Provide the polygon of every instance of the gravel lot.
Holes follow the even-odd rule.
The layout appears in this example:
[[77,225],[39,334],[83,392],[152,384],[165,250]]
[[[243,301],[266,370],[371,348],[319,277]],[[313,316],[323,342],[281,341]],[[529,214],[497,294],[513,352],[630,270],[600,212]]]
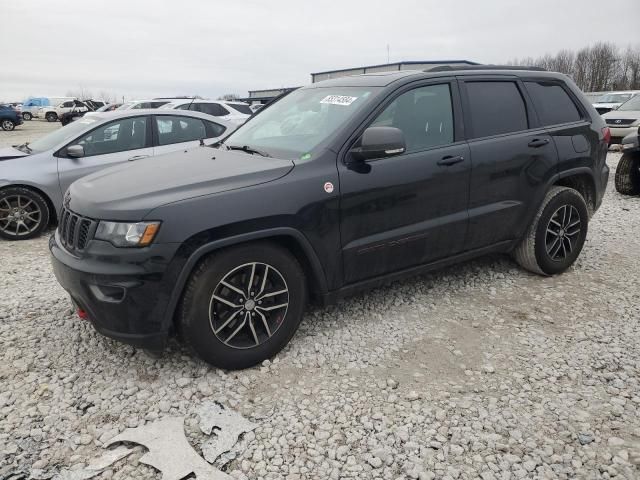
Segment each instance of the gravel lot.
[[[70,311],[70,303],[50,272],[46,238],[16,243],[0,242],[0,476],[40,469],[51,473],[67,467],[77,468],[102,452],[102,444],[124,429],[170,415],[187,415],[187,432],[193,432],[196,408],[205,400],[217,400],[260,425],[236,446],[237,458],[223,466],[233,477],[256,479],[377,479],[640,478],[640,198],[626,198],[616,193],[611,182],[603,205],[592,221],[584,251],[573,269],[557,278],[541,278],[521,270],[507,256],[485,258],[356,296],[328,309],[310,309],[289,348],[261,367],[239,372],[218,371],[192,358],[179,346],[173,344],[161,360],[131,348],[101,337]],[[96,478],[135,479],[161,478],[155,470],[137,462],[142,452],[119,462]],[[0,132],[0,141],[4,146],[58,125],[31,121],[12,133]],[[617,164],[618,154],[610,154],[609,165]],[[198,437],[189,435],[196,450],[200,447]]]

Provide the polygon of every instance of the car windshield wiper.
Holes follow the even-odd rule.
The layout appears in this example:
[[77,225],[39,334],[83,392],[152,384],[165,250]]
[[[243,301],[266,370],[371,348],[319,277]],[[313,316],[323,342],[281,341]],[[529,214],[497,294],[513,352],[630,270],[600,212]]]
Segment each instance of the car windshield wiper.
[[17,149],[26,153],[32,153],[33,150],[29,147],[29,142],[25,142],[24,144],[16,146]]
[[242,151],[246,153],[253,154],[257,154],[264,157],[270,157],[272,156],[263,151],[259,150],[256,149],[246,145],[242,146],[230,145],[224,145],[230,150],[237,150]]

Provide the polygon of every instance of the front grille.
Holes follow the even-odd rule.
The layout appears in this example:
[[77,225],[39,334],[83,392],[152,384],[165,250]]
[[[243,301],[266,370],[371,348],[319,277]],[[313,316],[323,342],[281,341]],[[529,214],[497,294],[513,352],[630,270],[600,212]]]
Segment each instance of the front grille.
[[59,237],[63,247],[69,251],[73,252],[85,250],[87,244],[94,232],[97,225],[96,221],[76,214],[66,208],[63,208],[60,218],[58,229]]
[[607,118],[606,121],[607,124],[613,126],[626,126],[630,125],[636,121],[636,119],[615,119]]

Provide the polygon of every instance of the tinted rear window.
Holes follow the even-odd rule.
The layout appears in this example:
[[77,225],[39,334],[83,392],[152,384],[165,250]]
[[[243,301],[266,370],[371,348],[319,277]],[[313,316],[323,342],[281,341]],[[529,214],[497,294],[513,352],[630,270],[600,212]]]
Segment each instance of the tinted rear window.
[[526,130],[528,125],[525,103],[515,82],[487,81],[480,82],[467,82],[466,87],[468,95],[470,110],[470,119],[474,138],[483,137]]
[[253,112],[250,107],[249,105],[239,104],[227,104],[227,106],[228,106],[239,112],[244,114],[251,115]]
[[579,121],[582,118],[580,112],[571,98],[561,85],[556,83],[539,81],[537,82],[525,82],[525,86],[531,97],[538,115],[542,124],[546,126]]

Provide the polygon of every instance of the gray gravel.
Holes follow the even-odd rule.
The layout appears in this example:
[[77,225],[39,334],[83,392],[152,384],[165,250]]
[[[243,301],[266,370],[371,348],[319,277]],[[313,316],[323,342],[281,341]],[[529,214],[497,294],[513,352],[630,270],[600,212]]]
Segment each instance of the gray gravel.
[[[560,277],[543,278],[526,273],[505,256],[485,258],[353,297],[334,307],[310,310],[289,348],[263,366],[240,372],[221,372],[198,361],[174,343],[161,360],[101,337],[72,314],[67,297],[50,272],[45,238],[17,243],[0,242],[0,476],[36,469],[46,473],[66,468],[79,468],[101,453],[102,445],[124,429],[171,415],[186,415],[188,436],[197,450],[206,439],[198,431],[197,411],[202,402],[214,400],[240,413],[259,427],[244,435],[223,468],[237,479],[379,479],[640,478],[640,221],[640,198],[622,198],[610,184],[603,206],[592,221],[585,249],[575,267]],[[153,469],[138,463],[141,449],[97,478],[161,478]],[[611,153],[609,164],[615,166],[619,156]]]

